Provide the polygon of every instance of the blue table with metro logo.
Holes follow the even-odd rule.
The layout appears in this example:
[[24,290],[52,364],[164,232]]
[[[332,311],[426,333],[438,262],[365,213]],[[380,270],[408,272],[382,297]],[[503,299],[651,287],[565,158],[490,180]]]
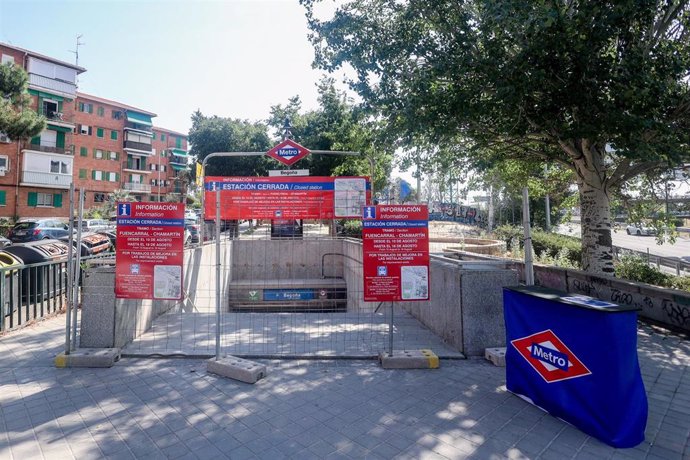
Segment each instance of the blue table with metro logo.
[[648,411],[647,398],[641,377],[637,352],[637,307],[628,307],[583,296],[533,286],[521,287],[504,288],[504,307],[507,343],[506,358],[506,385],[508,390],[585,432],[614,447],[634,447],[643,441]]

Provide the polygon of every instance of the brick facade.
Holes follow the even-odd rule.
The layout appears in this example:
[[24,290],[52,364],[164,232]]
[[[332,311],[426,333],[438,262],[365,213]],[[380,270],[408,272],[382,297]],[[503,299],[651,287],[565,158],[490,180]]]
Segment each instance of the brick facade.
[[[4,174],[0,171],[0,217],[69,217],[69,181],[73,182],[76,189],[85,189],[85,209],[101,205],[113,191],[128,187],[131,174],[141,174],[141,190],[131,191],[136,198],[143,201],[164,201],[170,193],[181,192],[175,199],[183,199],[187,194],[175,177],[177,173],[170,165],[170,148],[180,145],[182,150],[188,149],[186,135],[161,128],[152,127],[152,151],[150,156],[143,154],[139,162],[128,162],[128,152],[124,150],[127,124],[127,112],[135,112],[148,117],[156,117],[154,113],[96,96],[73,92],[66,94],[51,87],[58,88],[67,82],[39,76],[35,81],[48,87],[35,85],[30,79],[31,109],[42,113],[54,108],[53,99],[59,104],[57,117],[52,115],[49,135],[59,138],[54,142],[39,137],[21,142],[0,142],[0,170],[5,163]],[[86,70],[27,50],[0,43],[0,56],[10,56],[16,65],[20,65],[28,71],[27,60],[32,57],[80,73]],[[56,170],[55,178],[62,184],[57,188],[50,185]],[[40,182],[41,186],[35,186],[31,180]]]

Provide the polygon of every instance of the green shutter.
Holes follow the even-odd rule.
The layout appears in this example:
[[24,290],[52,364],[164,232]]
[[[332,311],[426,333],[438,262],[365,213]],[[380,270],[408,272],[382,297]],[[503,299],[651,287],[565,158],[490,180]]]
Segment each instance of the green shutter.
[[116,182],[118,182],[119,184],[120,180],[120,173],[116,173]]
[[161,134],[161,141],[165,141],[166,138],[165,134]]
[[93,180],[97,179],[96,178],[96,171],[94,170],[92,170],[92,175],[91,175]]
[[61,101],[58,101],[58,112],[62,113],[64,112],[63,109],[63,101],[59,100]]
[[156,140],[156,133],[152,133],[152,140]]
[[6,191],[2,190],[1,192],[0,190],[0,205],[6,205]]
[[40,145],[40,136],[36,136],[31,139],[31,145]]
[[114,130],[112,130],[111,133],[111,140],[117,140],[118,138],[118,131]]
[[97,128],[97,137],[102,138],[104,138],[104,129],[102,128]]
[[37,192],[29,192],[28,195],[28,206],[37,206]]
[[84,104],[85,103],[81,102],[79,104],[79,110],[80,112],[84,112]]
[[87,177],[87,170],[85,169],[79,169],[79,179],[86,179]]
[[129,183],[132,183],[132,174],[129,174]]
[[176,139],[176,148],[182,148],[182,138],[178,137]]
[[146,158],[142,158],[141,161],[141,170],[146,170]]
[[93,104],[89,104],[88,107],[88,113],[91,114],[93,113]]
[[119,161],[120,159],[119,152],[116,152],[116,161]]
[[80,147],[80,155],[84,157],[88,156],[88,148],[86,147]]
[[58,194],[53,194],[53,206],[58,208],[61,207],[62,207],[62,194],[60,193],[56,193]]
[[97,112],[98,116],[103,117],[104,115],[104,108],[100,106],[97,108]]
[[63,132],[57,132],[56,135],[56,147],[64,149],[65,145],[65,133]]

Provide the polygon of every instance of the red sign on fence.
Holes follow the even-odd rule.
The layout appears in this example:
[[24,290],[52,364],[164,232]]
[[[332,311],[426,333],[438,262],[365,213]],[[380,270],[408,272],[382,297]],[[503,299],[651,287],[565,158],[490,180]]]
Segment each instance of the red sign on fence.
[[184,234],[184,203],[141,203],[117,203],[117,238],[115,294],[117,298],[166,299],[182,299],[182,277]]
[[216,190],[220,190],[221,202],[221,219],[325,219],[345,217],[360,217],[362,208],[370,201],[370,185],[367,177],[326,177],[312,176],[290,177],[212,177],[205,177],[205,219],[210,220],[215,219]]
[[418,301],[429,300],[429,252],[428,229],[428,208],[424,205],[381,205],[363,207],[363,227],[362,231],[363,247],[364,300],[384,302],[391,301]]

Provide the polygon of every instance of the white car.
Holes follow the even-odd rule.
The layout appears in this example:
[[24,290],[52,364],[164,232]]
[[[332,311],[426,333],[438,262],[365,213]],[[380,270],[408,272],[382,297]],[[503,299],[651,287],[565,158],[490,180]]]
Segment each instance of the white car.
[[647,227],[640,224],[629,224],[626,228],[626,232],[628,235],[647,236],[656,235],[656,230],[651,227]]

